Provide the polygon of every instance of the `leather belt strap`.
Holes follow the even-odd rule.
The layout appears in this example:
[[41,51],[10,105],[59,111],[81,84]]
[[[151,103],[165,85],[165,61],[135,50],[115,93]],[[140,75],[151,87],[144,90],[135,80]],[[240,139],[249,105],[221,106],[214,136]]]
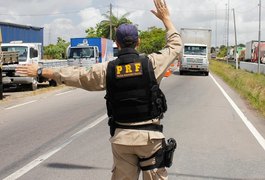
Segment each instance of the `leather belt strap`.
[[163,125],[152,124],[138,125],[132,126],[122,125],[115,123],[115,127],[117,128],[126,129],[143,130],[156,131],[163,132]]

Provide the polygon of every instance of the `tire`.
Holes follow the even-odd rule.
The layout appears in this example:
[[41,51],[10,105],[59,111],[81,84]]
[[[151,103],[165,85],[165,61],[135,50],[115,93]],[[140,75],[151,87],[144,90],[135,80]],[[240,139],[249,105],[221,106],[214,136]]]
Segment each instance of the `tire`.
[[23,85],[24,88],[25,86],[28,90],[33,91],[37,90],[38,82],[36,78],[32,78],[32,82],[29,84]]
[[206,72],[204,73],[206,77],[207,76],[209,75],[209,72]]
[[49,86],[53,86],[53,87],[57,86],[57,82],[53,80],[50,80],[49,82]]
[[179,73],[181,75],[183,75],[184,74],[182,70],[180,70]]

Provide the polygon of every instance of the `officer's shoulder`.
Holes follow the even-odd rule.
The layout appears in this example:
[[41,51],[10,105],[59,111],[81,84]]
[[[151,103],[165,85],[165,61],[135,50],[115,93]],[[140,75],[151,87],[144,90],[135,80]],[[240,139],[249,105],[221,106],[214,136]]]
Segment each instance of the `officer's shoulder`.
[[162,54],[161,51],[157,51],[155,52],[153,53],[155,54]]

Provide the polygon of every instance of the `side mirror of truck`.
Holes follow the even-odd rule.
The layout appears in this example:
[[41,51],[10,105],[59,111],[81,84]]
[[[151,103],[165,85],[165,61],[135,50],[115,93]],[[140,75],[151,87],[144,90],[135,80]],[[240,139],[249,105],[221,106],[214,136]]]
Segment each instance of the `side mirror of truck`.
[[98,56],[101,57],[102,55],[101,51],[100,53],[99,51]]
[[33,58],[38,57],[38,51],[36,49],[32,48],[30,48],[30,58]]

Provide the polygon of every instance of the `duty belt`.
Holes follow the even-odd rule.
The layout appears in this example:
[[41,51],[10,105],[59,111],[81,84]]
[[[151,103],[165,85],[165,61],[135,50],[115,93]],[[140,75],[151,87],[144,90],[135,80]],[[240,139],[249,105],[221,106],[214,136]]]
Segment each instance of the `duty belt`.
[[122,125],[115,123],[115,127],[117,128],[126,129],[143,130],[156,131],[163,132],[163,125],[152,124],[138,125],[130,126],[126,125]]

